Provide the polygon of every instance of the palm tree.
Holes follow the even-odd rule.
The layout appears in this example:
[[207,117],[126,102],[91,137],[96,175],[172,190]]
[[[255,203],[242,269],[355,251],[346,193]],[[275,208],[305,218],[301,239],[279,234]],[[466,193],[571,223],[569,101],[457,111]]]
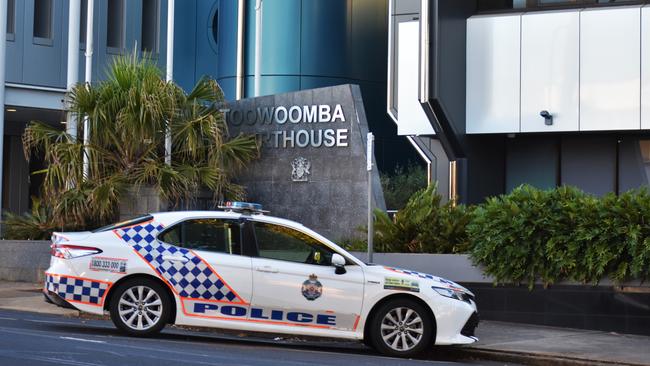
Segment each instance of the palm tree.
[[[199,189],[206,188],[213,192],[213,199],[240,198],[244,195],[244,188],[232,182],[233,175],[259,155],[259,145],[254,135],[229,136],[223,113],[219,109],[224,100],[223,93],[215,80],[204,76],[188,94],[175,84],[162,79],[160,70],[150,61],[132,56],[117,57],[109,68],[106,80],[92,85],[78,84],[68,94],[66,100],[68,110],[80,121],[88,115],[91,135],[85,150],[81,135],[75,136],[44,123],[34,121],[27,127],[23,136],[24,151],[28,159],[34,152],[42,152],[47,166],[42,172],[45,176],[42,195],[44,203],[51,208],[52,215],[60,227],[73,222],[79,227],[104,223],[117,217],[118,204],[128,190],[144,186],[153,187],[162,198],[173,204],[190,199]],[[168,128],[172,133],[171,165],[165,163],[165,134]],[[82,160],[87,152],[89,164],[89,177],[84,177]]]

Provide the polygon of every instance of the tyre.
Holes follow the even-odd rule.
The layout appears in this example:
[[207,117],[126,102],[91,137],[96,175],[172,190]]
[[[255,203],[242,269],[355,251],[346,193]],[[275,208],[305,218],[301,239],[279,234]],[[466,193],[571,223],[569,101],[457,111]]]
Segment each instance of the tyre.
[[163,286],[158,282],[154,280],[146,278],[134,278],[124,282],[118,286],[111,298],[110,309],[110,315],[111,319],[117,328],[126,333],[133,336],[149,336],[157,333],[161,331],[169,320],[171,312],[171,300]]
[[401,357],[411,357],[419,354],[431,345],[435,332],[434,323],[428,310],[420,304],[412,300],[406,299],[395,299],[387,302],[378,308],[371,321],[370,342],[377,351],[387,355]]

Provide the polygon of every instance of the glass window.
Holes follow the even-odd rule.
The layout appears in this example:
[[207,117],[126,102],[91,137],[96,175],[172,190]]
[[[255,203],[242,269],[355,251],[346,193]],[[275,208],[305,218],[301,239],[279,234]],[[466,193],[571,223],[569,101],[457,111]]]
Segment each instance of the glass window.
[[94,233],[103,232],[112,230],[124,227],[131,226],[138,224],[143,224],[152,220],[154,216],[150,215],[140,216],[135,218],[123,221],[105,226],[99,228],[92,231]]
[[81,0],[80,24],[79,40],[81,44],[85,44],[86,42],[87,27],[88,5],[88,0]]
[[120,49],[124,48],[125,13],[124,0],[108,0],[107,19],[107,47]]
[[282,260],[301,263],[323,265],[331,266],[331,257],[334,252],[328,247],[312,237],[299,231],[283,226],[265,223],[256,222],[254,225],[254,231],[258,247],[259,256],[263,258]]
[[241,233],[241,225],[238,221],[209,218],[204,219],[194,219],[185,221],[175,225],[162,233],[158,239],[166,243],[189,249],[240,255],[242,246]]
[[8,0],[7,17],[7,27],[6,32],[9,34],[13,34],[15,31],[15,0]]
[[142,51],[154,54],[158,52],[159,36],[159,20],[160,16],[159,7],[160,0],[143,0],[142,15],[142,24],[141,35],[142,33],[141,48]]
[[33,36],[37,38],[52,39],[52,0],[34,0],[34,17]]

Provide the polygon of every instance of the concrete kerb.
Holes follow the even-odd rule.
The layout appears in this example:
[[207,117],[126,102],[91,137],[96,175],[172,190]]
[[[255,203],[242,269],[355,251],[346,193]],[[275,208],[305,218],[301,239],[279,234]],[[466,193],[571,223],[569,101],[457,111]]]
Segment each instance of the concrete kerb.
[[572,357],[556,354],[548,354],[500,350],[484,349],[477,347],[449,347],[450,349],[445,351],[456,359],[481,360],[500,362],[523,364],[533,366],[609,366],[614,365],[637,366],[648,366],[648,363],[633,363],[617,361],[609,361]]
[[44,281],[44,271],[48,268],[50,261],[50,241],[40,240],[0,240],[0,280],[10,281],[27,282],[32,283]]

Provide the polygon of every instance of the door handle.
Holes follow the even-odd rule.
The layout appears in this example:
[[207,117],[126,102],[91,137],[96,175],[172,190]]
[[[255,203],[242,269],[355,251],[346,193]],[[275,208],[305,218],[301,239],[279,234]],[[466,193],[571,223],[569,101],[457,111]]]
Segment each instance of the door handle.
[[163,261],[179,262],[186,263],[189,261],[189,258],[183,256],[175,255],[165,255],[162,257]]
[[262,272],[273,273],[277,273],[279,270],[276,268],[268,266],[264,266],[262,267],[256,267],[256,271]]

